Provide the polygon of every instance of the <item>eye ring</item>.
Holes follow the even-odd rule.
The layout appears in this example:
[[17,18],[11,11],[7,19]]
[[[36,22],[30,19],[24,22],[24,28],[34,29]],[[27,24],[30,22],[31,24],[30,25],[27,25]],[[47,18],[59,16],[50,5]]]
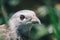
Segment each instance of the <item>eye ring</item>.
[[22,20],[26,17],[24,15],[20,15],[20,19]]

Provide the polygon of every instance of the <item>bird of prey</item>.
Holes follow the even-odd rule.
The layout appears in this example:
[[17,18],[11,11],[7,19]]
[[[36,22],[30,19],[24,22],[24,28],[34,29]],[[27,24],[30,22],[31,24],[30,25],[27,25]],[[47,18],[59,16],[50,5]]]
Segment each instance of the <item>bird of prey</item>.
[[[0,25],[0,39],[3,40],[41,40],[41,38],[49,34],[48,33],[50,34],[54,32],[53,31],[52,27],[48,27],[47,29],[44,25],[42,25],[40,21],[37,17],[34,11],[28,10],[23,10],[19,11],[12,15],[12,17],[10,18],[8,22],[9,26],[8,29],[6,25]],[[43,39],[45,40],[44,37]],[[3,37],[2,38],[2,36],[3,36]]]
[[[23,36],[27,37],[25,36],[28,35],[28,32],[31,28],[32,23],[33,24],[37,24],[35,23],[40,24],[41,24],[40,20],[39,20],[34,11],[30,10],[22,10],[20,11],[19,11],[13,14],[11,18],[10,18],[8,22],[9,26],[9,29],[10,31],[8,35],[9,35],[9,38],[7,35],[7,39],[5,40],[25,40]],[[26,26],[27,24],[27,28]]]

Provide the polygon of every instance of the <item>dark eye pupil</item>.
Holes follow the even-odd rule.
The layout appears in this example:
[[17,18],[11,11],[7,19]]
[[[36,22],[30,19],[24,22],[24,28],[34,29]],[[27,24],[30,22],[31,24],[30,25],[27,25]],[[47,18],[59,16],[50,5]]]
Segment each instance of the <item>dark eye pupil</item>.
[[26,17],[24,15],[20,15],[20,19],[22,20]]

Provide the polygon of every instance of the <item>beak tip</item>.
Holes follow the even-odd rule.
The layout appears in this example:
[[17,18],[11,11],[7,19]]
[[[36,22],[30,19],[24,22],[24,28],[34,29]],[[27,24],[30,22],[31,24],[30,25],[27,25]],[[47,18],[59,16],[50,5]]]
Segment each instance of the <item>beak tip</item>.
[[38,21],[34,21],[31,23],[35,24],[39,24],[39,22]]

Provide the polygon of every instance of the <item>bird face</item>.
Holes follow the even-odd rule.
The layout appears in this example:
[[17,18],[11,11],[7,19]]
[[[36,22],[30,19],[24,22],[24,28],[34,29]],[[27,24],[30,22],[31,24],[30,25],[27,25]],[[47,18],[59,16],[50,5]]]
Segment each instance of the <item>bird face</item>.
[[11,30],[16,29],[21,25],[22,25],[25,24],[23,25],[28,24],[37,24],[35,23],[40,24],[42,23],[40,21],[35,14],[35,12],[30,10],[22,10],[17,12],[13,15],[12,16],[9,20],[9,25]]
[[40,20],[39,20],[35,14],[35,12],[30,10],[21,10],[23,11],[19,11],[14,14],[11,18],[11,19],[15,21],[16,24],[23,24],[34,23],[35,24],[36,23],[41,24]]
[[[30,10],[22,10],[17,12],[13,15],[12,16],[9,20],[9,25],[10,27],[9,28],[11,32],[12,36],[14,36],[14,40],[17,35],[22,35],[22,34],[26,36],[27,33],[28,35],[28,30],[29,32],[31,28],[31,24],[37,24],[35,23],[41,24],[40,20],[39,20],[35,14],[35,12]],[[28,25],[25,25],[26,24]]]

